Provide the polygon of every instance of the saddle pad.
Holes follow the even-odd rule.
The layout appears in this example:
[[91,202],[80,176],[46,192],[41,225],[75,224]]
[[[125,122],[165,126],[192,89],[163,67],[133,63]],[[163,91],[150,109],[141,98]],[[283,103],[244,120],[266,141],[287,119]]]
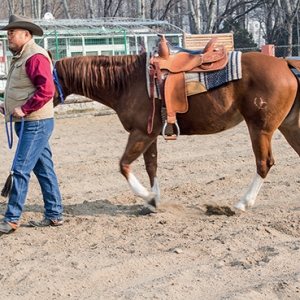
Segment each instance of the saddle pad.
[[228,52],[228,63],[225,68],[217,71],[208,72],[192,73],[186,73],[186,82],[198,81],[201,82],[204,87],[208,90],[215,88],[233,80],[237,80],[242,78],[242,74],[241,57],[242,53],[239,51],[234,51],[232,52]]
[[[198,92],[205,92],[210,89],[215,88],[230,81],[237,80],[242,78],[242,74],[241,57],[242,53],[239,51],[227,52],[228,58],[228,63],[225,68],[217,71],[207,72],[194,73],[186,72],[186,81],[188,86],[193,82],[199,82],[202,87]],[[147,72],[147,85],[149,97],[150,97],[150,84],[149,75]],[[155,91],[155,98],[160,98],[158,86],[156,86]],[[189,93],[189,86],[187,89],[188,95],[195,94],[195,92]],[[149,59],[146,66],[148,68]],[[147,58],[150,59],[151,55]]]

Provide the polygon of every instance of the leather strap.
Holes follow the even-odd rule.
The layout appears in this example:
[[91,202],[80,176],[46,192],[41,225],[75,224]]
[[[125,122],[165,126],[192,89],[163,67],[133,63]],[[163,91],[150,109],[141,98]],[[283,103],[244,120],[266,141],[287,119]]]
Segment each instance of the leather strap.
[[162,73],[159,66],[159,62],[154,62],[151,66],[149,73],[150,73],[150,92],[151,110],[148,119],[148,123],[147,130],[148,134],[151,134],[153,129],[153,124],[155,112],[155,98],[154,94],[155,82],[155,78],[157,78],[158,82],[159,90],[161,97],[161,102],[163,107],[165,106],[164,89],[164,83],[162,79],[163,74]]
[[148,123],[147,130],[148,134],[152,134],[151,133],[153,129],[153,122],[155,111],[155,104],[154,89],[155,71],[155,70],[151,65],[151,68],[149,72],[150,74],[150,92],[151,110],[148,119]]

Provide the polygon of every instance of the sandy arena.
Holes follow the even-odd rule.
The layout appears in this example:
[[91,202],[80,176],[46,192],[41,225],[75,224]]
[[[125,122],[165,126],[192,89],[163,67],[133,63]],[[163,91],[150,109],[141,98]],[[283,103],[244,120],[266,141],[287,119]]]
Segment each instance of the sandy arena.
[[[27,200],[22,218],[22,226],[15,233],[0,237],[1,260],[0,265],[0,298],[7,300],[47,299],[110,300],[118,299],[139,300],[143,299],[198,300],[249,300],[300,299],[300,215],[299,178],[300,160],[279,132],[275,132],[273,139],[273,151],[276,163],[270,172],[252,209],[244,213],[237,212],[233,216],[219,215],[207,215],[205,205],[231,206],[243,197],[255,175],[255,161],[245,123],[220,134],[205,136],[180,136],[177,141],[165,141],[160,136],[158,144],[159,175],[162,203],[155,214],[142,217],[138,213],[144,202],[132,193],[125,179],[119,172],[119,160],[124,150],[128,136],[115,114],[96,116],[90,114],[74,117],[56,118],[56,126],[51,141],[56,171],[59,179],[64,207],[64,227],[34,228],[26,226],[29,220],[43,218],[43,203],[36,177],[32,176]],[[4,184],[11,166],[17,139],[12,150],[8,149],[3,117],[0,124],[1,152],[0,185]],[[150,188],[142,157],[132,165],[133,172],[143,185]],[[7,199],[0,197],[0,214],[4,215]]]

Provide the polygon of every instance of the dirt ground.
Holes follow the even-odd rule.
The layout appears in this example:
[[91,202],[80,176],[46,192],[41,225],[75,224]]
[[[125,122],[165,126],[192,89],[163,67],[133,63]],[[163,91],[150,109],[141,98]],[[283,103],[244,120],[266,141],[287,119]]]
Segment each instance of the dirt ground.
[[[43,218],[43,204],[40,191],[36,178],[32,176],[27,200],[22,217],[22,225],[15,233],[0,237],[1,258],[0,263],[0,298],[8,300],[46,299],[86,299],[93,300],[128,299],[132,300],[149,299],[200,299],[211,300],[232,299],[236,300],[253,299],[300,299],[300,240],[299,157],[290,147],[280,133],[276,132],[273,139],[273,150],[276,162],[265,182],[253,208],[245,213],[237,213],[232,216],[205,214],[205,204],[231,206],[242,198],[252,181],[255,171],[255,163],[245,122],[224,133],[207,136],[180,136],[177,141],[165,141],[159,136],[159,165],[158,174],[163,202],[155,214],[144,216],[137,214],[144,202],[133,194],[119,170],[119,161],[127,141],[128,136],[115,114],[100,116],[87,115],[56,119],[56,126],[51,141],[56,171],[59,179],[64,207],[64,227],[34,228],[26,226],[29,220]],[[13,149],[8,149],[4,123],[1,123],[0,137],[2,141],[0,148],[1,165],[0,184],[5,182],[12,162],[16,141]],[[131,166],[137,178],[148,188],[149,184],[142,157]],[[0,198],[0,215],[4,214],[6,207],[6,198]]]

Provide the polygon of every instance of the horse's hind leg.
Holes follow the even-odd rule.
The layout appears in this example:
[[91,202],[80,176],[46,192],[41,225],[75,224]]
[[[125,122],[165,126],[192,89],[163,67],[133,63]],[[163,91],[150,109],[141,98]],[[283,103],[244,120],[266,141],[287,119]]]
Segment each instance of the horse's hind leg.
[[[148,135],[144,135],[138,131],[132,131],[129,136],[128,142],[124,153],[120,161],[120,170],[122,174],[127,180],[131,188],[135,195],[144,199],[147,203],[144,207],[140,213],[143,214],[147,214],[155,211],[158,201],[156,192],[159,192],[158,184],[155,184],[155,177],[157,165],[156,156],[157,156],[156,139]],[[147,171],[149,176],[153,191],[149,192],[138,180],[132,172],[130,168],[131,163],[139,157],[143,153],[145,153],[144,156]],[[155,155],[151,160],[151,153]]]
[[[257,168],[257,172],[251,185],[248,191],[242,200],[235,204],[234,208],[244,211],[248,207],[253,206],[256,198],[264,181],[271,167],[274,163],[274,159],[272,155],[271,148],[271,135],[267,135],[263,136],[259,139],[252,138],[251,131],[250,132],[251,138],[254,152],[256,157]],[[299,113],[299,107],[295,106],[293,111],[289,115],[280,126],[278,129],[283,134],[287,141],[297,153],[300,157],[300,140]]]
[[283,123],[278,129],[284,136],[287,141],[300,157],[300,137],[299,116],[299,109],[298,107],[296,113],[290,114],[290,115]]
[[257,196],[260,190],[264,180],[260,175],[256,173],[252,182],[247,192],[243,198],[243,199],[238,202],[233,206],[234,208],[239,210],[244,211],[248,208],[252,207],[254,204]]
[[273,133],[269,133],[260,134],[261,130],[249,127],[250,137],[251,135],[252,147],[255,155],[257,172],[254,177],[253,181],[243,199],[238,202],[234,205],[234,208],[243,211],[253,206],[264,181],[270,169],[274,164],[274,160],[271,149],[271,140]]

